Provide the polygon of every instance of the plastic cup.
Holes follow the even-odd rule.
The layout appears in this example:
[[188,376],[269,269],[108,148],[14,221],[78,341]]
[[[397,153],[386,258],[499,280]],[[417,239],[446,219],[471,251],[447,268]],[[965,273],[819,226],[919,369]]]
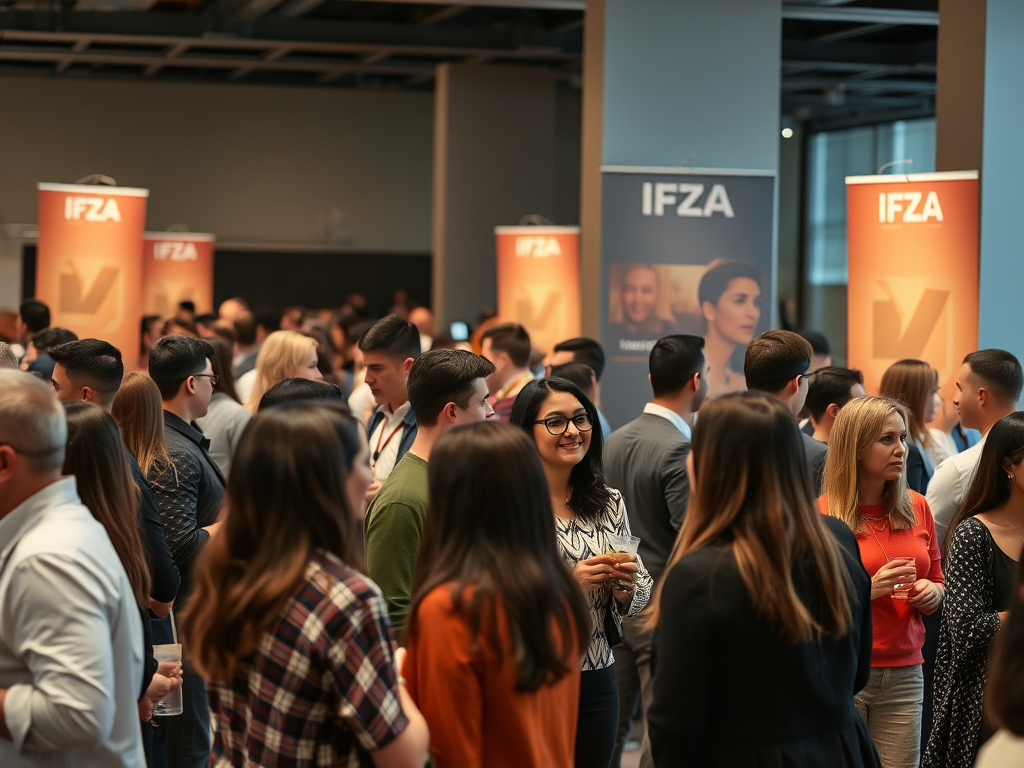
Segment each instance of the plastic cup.
[[[610,533],[607,537],[605,554],[610,557],[616,562],[635,562],[637,558],[637,549],[640,542],[640,538],[633,536],[621,536]],[[613,590],[627,592],[632,589],[632,585],[616,579],[611,581]]]
[[916,581],[916,560],[910,556],[890,556],[887,561],[902,560],[910,560],[907,565],[915,568],[915,576],[908,582],[895,584],[890,597],[895,600],[904,600],[908,599]]
[[[183,706],[181,686],[176,690],[172,690],[165,698],[158,702],[153,712],[154,716],[171,716],[183,714]],[[180,664],[182,660],[181,644],[163,644],[153,646],[154,656],[158,662],[170,662]]]

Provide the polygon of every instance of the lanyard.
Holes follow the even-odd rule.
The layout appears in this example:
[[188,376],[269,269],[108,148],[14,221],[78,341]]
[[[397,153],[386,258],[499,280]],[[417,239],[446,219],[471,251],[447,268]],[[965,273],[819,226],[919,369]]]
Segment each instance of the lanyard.
[[377,443],[377,447],[372,456],[374,464],[378,461],[381,453],[385,449],[397,432],[398,432],[404,427],[404,423],[400,422],[385,439],[384,434],[386,430],[386,419],[382,421],[381,431]]

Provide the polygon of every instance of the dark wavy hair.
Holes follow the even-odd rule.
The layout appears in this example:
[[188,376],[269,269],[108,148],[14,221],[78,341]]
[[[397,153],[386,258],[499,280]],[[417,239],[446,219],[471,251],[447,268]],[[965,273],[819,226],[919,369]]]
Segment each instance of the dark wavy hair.
[[568,506],[582,520],[593,520],[606,511],[612,503],[612,494],[603,477],[603,438],[597,410],[593,403],[581,389],[566,379],[555,376],[529,382],[515,399],[510,417],[510,423],[521,428],[533,439],[534,423],[545,400],[554,392],[562,392],[570,394],[577,398],[585,410],[592,427],[590,446],[582,460],[573,467],[570,476],[570,495]]
[[947,557],[953,534],[964,519],[1001,507],[1008,502],[1010,495],[1010,482],[1004,464],[1005,460],[1016,466],[1024,457],[1024,412],[1018,410],[998,420],[987,435],[976,473],[964,501],[951,521],[943,545],[943,557]]
[[[417,624],[417,608],[431,592],[448,584],[455,612],[463,616],[470,627],[470,644],[478,648],[482,636],[496,652],[500,664],[507,654],[514,665],[517,691],[534,691],[561,678],[576,669],[589,644],[591,629],[588,607],[579,588],[557,549],[551,501],[534,441],[512,426],[487,422],[448,429],[432,449],[428,475],[429,507],[416,572],[416,588],[407,633],[414,642],[419,632],[430,630]],[[499,613],[506,615],[509,640],[501,639]]]

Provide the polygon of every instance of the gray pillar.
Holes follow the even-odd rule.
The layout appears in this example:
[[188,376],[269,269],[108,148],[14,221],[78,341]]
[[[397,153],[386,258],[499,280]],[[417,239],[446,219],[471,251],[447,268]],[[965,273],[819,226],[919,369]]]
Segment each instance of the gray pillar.
[[479,312],[496,304],[495,226],[517,224],[522,216],[535,213],[554,220],[556,97],[554,76],[549,71],[516,67],[445,64],[438,67],[435,109],[435,145],[433,235],[433,308],[441,328],[457,319],[475,324]]

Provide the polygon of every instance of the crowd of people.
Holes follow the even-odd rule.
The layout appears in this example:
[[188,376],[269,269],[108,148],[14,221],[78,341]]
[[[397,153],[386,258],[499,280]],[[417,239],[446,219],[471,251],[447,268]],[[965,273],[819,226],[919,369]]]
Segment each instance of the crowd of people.
[[51,327],[48,307],[33,299],[22,305],[17,336],[0,346],[0,765],[170,768],[304,766],[618,768],[626,748],[639,748],[641,767],[988,768],[1024,763],[1024,412],[1018,411],[1024,375],[1014,355],[994,348],[972,352],[961,363],[952,404],[941,400],[938,371],[924,360],[895,361],[872,393],[857,369],[834,366],[822,335],[773,329],[751,339],[743,357],[744,391],[709,397],[715,377],[701,336],[666,334],[649,351],[650,400],[632,421],[612,431],[600,407],[604,352],[593,338],[568,339],[549,350],[533,350],[527,327],[491,318],[465,343],[435,333],[429,310],[404,306],[373,322],[356,296],[337,312],[254,312],[239,298],[202,317],[186,304],[174,319],[144,318],[140,351]]

